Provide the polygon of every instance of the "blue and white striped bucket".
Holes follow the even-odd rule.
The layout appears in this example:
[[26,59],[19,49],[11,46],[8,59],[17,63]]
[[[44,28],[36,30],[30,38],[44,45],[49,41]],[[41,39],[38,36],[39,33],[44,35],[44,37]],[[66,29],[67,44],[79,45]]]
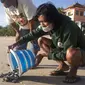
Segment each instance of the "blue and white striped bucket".
[[10,66],[12,71],[18,68],[19,72],[19,76],[23,73],[27,71],[28,69],[32,68],[35,64],[35,54],[30,50],[18,50],[16,51],[10,50],[9,56],[9,60]]

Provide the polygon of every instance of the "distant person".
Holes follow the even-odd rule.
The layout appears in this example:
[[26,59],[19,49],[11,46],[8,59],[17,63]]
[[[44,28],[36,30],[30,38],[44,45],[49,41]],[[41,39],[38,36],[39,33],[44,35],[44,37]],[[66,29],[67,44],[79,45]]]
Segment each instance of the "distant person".
[[[77,77],[77,70],[79,66],[85,66],[85,37],[83,33],[79,27],[68,17],[59,13],[54,5],[50,3],[45,3],[41,5],[37,8],[37,9],[36,13],[35,18],[36,19],[40,22],[40,24],[36,30],[34,30],[30,33],[29,33],[25,36],[21,38],[17,42],[12,45],[9,46],[9,50],[10,48],[14,48],[17,44],[24,44],[22,43],[27,42],[37,38],[41,37],[39,41],[40,45],[42,49],[42,50],[39,55],[36,59],[36,60],[40,59],[41,56],[42,58],[47,55],[48,59],[52,59],[58,62],[59,62],[59,66],[57,67],[56,71],[51,72],[51,75],[58,75],[62,74],[62,76],[65,72],[63,71],[67,71],[70,70],[66,76],[65,80],[63,81],[66,83],[74,83],[76,82],[81,78]],[[50,33],[50,35],[52,38],[52,40],[48,38],[42,36],[47,34]],[[68,65],[63,61],[67,61],[70,65],[70,69]]]
[[[1,2],[3,5],[4,6],[7,19],[8,23],[12,26],[16,33],[16,41],[17,41],[23,36],[32,31],[35,21],[32,19],[35,13],[36,9],[35,5],[33,4],[32,0],[1,0]],[[26,49],[27,47],[27,43],[29,42],[25,42],[25,43],[22,44],[24,45],[17,45],[16,50]],[[35,44],[34,42],[34,46],[36,44],[37,46],[37,42]]]

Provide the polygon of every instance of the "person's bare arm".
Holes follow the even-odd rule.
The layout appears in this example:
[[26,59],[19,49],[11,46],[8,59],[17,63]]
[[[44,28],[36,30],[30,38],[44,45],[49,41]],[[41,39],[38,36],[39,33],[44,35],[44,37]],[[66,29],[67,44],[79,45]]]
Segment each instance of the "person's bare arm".
[[15,32],[17,33],[18,32],[19,34],[19,26],[14,22],[10,24]]
[[10,24],[15,32],[16,32],[16,36],[15,41],[18,41],[20,38],[19,27],[15,22]]

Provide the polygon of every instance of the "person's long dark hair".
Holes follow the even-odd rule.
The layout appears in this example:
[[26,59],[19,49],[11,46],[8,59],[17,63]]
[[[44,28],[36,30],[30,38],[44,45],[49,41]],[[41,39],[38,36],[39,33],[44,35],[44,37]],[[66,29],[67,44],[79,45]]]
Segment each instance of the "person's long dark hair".
[[60,13],[59,13],[57,9],[53,4],[48,2],[49,3],[45,3],[39,6],[36,11],[35,17],[37,20],[40,15],[46,16],[45,17],[47,22],[53,23],[53,24],[58,26],[59,24],[60,26],[62,19],[61,21],[62,17]]

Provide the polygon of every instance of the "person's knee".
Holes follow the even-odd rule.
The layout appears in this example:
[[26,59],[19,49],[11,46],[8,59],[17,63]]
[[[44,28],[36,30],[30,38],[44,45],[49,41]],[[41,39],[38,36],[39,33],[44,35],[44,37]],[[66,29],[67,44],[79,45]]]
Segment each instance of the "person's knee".
[[44,37],[40,37],[38,40],[38,44],[41,48],[43,44],[46,45],[48,45],[50,41],[51,40]]
[[42,42],[42,37],[41,37],[39,38],[38,39],[38,44],[40,47],[41,40]]
[[43,42],[43,37],[39,37],[41,38],[38,38],[38,45],[41,46]]
[[67,60],[69,64],[73,64],[76,65],[80,62],[81,56],[81,54],[80,49],[74,48],[69,48],[66,53],[66,60]]

